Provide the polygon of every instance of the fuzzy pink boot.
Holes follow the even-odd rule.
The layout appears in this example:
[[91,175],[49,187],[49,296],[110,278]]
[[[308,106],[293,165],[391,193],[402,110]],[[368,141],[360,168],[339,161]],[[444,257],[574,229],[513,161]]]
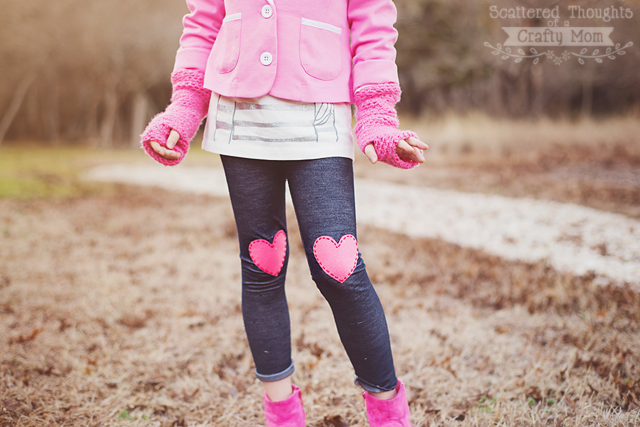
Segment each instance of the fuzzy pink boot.
[[[167,166],[177,165],[184,157],[188,151],[190,142],[197,131],[202,121],[207,116],[211,92],[203,87],[204,75],[201,71],[186,69],[175,72],[172,76],[173,91],[171,103],[164,112],[155,116],[149,124],[141,136],[141,144],[144,149],[153,159]],[[174,149],[181,154],[180,158],[175,160],[166,159],[155,152],[150,145],[150,141],[155,141],[166,148],[166,142],[171,130],[177,131],[180,137]]]
[[392,399],[384,400],[377,398],[365,391],[363,392],[366,408],[366,412],[370,427],[412,427],[410,423],[410,414],[404,384],[398,380],[396,389],[397,393]]
[[266,422],[266,427],[305,427],[305,412],[303,407],[300,389],[294,385],[292,386],[293,394],[283,401],[273,402],[270,400],[265,392],[263,396]]
[[402,160],[396,153],[396,148],[399,142],[410,137],[418,137],[413,131],[398,131],[399,122],[395,108],[400,99],[400,87],[394,83],[383,83],[363,86],[354,93],[356,108],[356,116],[357,122],[354,130],[358,145],[363,152],[368,144],[373,143],[379,160],[399,168],[408,169],[415,167],[420,163]]

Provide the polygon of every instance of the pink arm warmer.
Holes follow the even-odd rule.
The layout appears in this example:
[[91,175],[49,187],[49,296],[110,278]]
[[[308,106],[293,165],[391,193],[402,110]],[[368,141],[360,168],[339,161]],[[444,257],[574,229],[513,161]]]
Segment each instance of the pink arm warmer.
[[[168,166],[176,165],[183,159],[189,148],[189,143],[197,131],[208,110],[211,92],[203,87],[204,75],[201,71],[187,69],[174,72],[172,76],[173,91],[171,103],[164,112],[155,116],[149,124],[141,136],[141,145],[149,155],[158,162]],[[150,146],[150,141],[155,141],[166,147],[166,142],[171,130],[177,131],[181,135],[174,149],[182,154],[178,160],[169,160],[157,154]]]
[[420,163],[402,160],[396,153],[396,148],[399,142],[410,137],[418,137],[413,131],[398,131],[399,122],[395,107],[400,98],[400,87],[395,83],[384,83],[382,84],[374,84],[361,87],[355,94],[356,114],[357,123],[354,129],[358,145],[363,152],[368,144],[373,143],[379,160],[399,168],[408,169],[415,167]]

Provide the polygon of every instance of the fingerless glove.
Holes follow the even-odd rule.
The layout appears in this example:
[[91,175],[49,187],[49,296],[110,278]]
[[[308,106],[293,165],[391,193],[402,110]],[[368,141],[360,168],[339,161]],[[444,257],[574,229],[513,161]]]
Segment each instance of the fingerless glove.
[[[141,145],[150,156],[158,162],[168,166],[176,165],[183,159],[187,152],[191,141],[208,111],[211,92],[203,87],[204,75],[201,71],[187,69],[175,72],[171,78],[173,89],[171,103],[164,112],[155,116],[149,124],[141,136]],[[180,137],[174,149],[181,154],[180,158],[175,160],[167,159],[157,154],[150,146],[150,141],[155,141],[165,147],[171,130],[178,132]]]
[[395,107],[400,98],[400,87],[394,83],[385,83],[364,86],[355,93],[356,115],[357,123],[354,130],[358,145],[363,152],[368,144],[373,143],[379,160],[399,168],[408,169],[415,167],[420,163],[402,160],[396,153],[396,149],[399,142],[410,137],[418,137],[413,131],[398,131],[399,122]]

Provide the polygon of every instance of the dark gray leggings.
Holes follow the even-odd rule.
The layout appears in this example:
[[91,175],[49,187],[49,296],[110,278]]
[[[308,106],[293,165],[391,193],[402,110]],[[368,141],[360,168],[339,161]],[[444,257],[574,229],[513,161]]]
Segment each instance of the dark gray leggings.
[[263,381],[276,381],[287,377],[293,373],[289,312],[284,288],[289,249],[288,237],[282,268],[277,275],[266,273],[252,259],[249,248],[252,242],[261,239],[273,243],[275,235],[281,230],[286,233],[285,196],[285,182],[288,182],[312,278],[331,307],[342,343],[354,368],[357,382],[367,391],[374,392],[393,390],[397,383],[386,321],[382,306],[367,274],[364,263],[358,251],[354,258],[355,269],[344,281],[344,275],[325,272],[314,254],[314,245],[319,237],[325,236],[325,244],[331,238],[336,242],[348,234],[357,239],[355,213],[353,168],[351,159],[337,157],[297,161],[270,161],[221,156],[226,176],[238,232],[242,270],[242,307],[244,323],[258,378]]

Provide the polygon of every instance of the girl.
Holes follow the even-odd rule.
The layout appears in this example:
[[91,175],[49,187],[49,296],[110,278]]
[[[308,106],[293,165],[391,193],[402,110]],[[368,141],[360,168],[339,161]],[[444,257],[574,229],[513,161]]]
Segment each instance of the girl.
[[407,170],[425,161],[422,150],[429,148],[411,131],[399,131],[395,106],[400,96],[394,50],[396,10],[391,0],[186,0],[191,13],[184,17],[184,28],[172,76],[173,92],[171,104],[149,124],[142,136],[142,147],[158,162],[173,166],[182,160],[203,118],[208,116],[202,148],[221,155],[238,232],[242,272],[242,303],[243,319],[258,378],[264,386],[264,406],[267,426],[303,427],[306,420],[299,389],[290,381],[295,367],[291,358],[290,322],[284,286],[289,250],[285,211],[285,183],[288,182],[312,278],[331,306],[341,340],[355,371],[355,382],[363,388],[367,417],[372,427],[411,426],[404,385],[396,378],[385,315],[357,247],[354,194],[353,153],[350,103],[357,104],[355,133],[358,145],[373,164],[379,160]]

